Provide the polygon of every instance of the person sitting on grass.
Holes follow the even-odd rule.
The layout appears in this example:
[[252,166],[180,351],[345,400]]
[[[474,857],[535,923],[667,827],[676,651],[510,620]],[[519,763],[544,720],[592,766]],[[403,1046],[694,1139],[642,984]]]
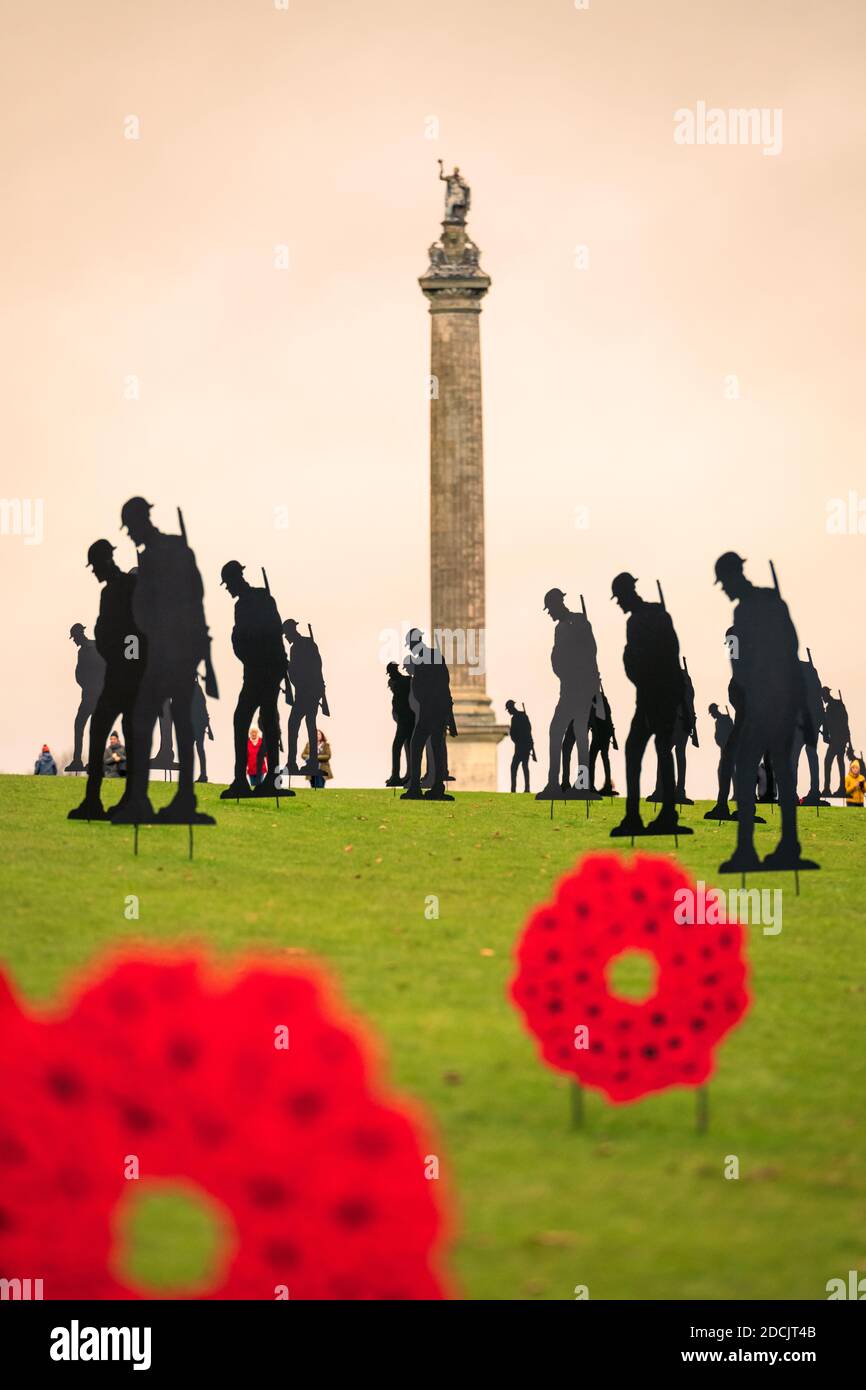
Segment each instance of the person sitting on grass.
[[864,809],[864,791],[866,791],[866,778],[861,771],[860,762],[855,759],[851,763],[845,779],[846,806]]
[[35,763],[34,770],[34,775],[58,775],[58,770],[54,759],[47,744],[44,744],[40,754]]
[[117,731],[113,730],[110,735],[108,744],[105,750],[103,764],[105,778],[125,777],[127,769],[125,746],[120,742]]

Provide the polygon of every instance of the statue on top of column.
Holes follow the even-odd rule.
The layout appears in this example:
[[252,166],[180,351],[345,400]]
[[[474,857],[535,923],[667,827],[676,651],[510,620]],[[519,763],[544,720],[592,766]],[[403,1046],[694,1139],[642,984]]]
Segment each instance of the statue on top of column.
[[466,216],[470,207],[471,196],[469,187],[456,165],[451,175],[445,174],[442,160],[438,159],[440,180],[446,182],[445,209],[445,222],[462,225],[466,223]]

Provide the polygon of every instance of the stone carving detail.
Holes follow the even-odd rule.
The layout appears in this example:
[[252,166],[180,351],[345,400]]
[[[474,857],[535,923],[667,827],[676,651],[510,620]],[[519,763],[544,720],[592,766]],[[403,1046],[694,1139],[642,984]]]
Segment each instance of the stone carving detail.
[[429,252],[430,263],[425,278],[458,279],[478,278],[487,281],[487,277],[479,264],[480,251],[476,244],[470,239],[462,226],[444,223],[441,239],[430,247]]

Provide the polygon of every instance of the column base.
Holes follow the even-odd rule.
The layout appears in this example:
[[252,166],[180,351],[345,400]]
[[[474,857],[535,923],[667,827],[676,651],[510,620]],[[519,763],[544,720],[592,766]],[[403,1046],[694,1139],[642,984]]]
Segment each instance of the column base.
[[448,755],[449,771],[456,780],[448,785],[453,791],[496,791],[498,783],[497,774],[497,746],[508,733],[508,727],[497,724],[491,701],[485,692],[466,688],[452,690],[455,721],[458,729],[458,737],[448,739]]

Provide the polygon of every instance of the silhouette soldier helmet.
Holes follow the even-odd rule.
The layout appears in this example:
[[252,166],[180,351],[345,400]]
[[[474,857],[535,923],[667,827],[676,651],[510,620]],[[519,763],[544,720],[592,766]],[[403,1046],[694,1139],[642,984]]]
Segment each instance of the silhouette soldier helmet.
[[298,627],[297,619],[289,619],[284,621],[282,628],[282,632],[284,636],[292,638],[296,635]]
[[227,586],[230,581],[237,581],[242,578],[245,568],[240,562],[233,560],[228,562],[222,567],[221,574],[221,586]]
[[69,635],[70,639],[74,639],[76,635],[84,637],[85,631],[84,625],[80,623],[76,623],[71,626]]
[[104,565],[111,565],[116,547],[106,539],[99,539],[91,544],[88,550],[86,567],[94,567],[98,564]]
[[399,665],[395,662],[389,662],[386,667],[386,670],[389,675],[399,674]]
[[726,552],[717,559],[715,566],[715,584],[723,583],[726,578],[734,578],[742,574],[745,559],[734,552]]
[[411,628],[406,635],[405,640],[405,645],[412,647],[423,641],[423,634],[421,630],[417,628]]
[[822,696],[826,702],[831,698],[831,691],[829,687],[823,686],[821,690]]
[[149,521],[150,512],[153,505],[141,497],[137,496],[128,500],[123,506],[121,512],[121,525],[129,531],[130,523],[135,524],[136,521],[143,522]]
[[627,572],[622,572],[614,577],[611,586],[612,591],[611,596],[611,601],[634,594],[637,581],[636,578]]
[[544,595],[544,611],[549,611],[552,603],[561,603],[565,597],[565,592],[558,588],[553,588]]
[[514,713],[516,710],[516,703],[512,700],[508,700],[505,704],[505,709],[510,713]]
[[708,710],[709,714],[714,717],[719,713],[719,706],[715,703],[709,704]]

